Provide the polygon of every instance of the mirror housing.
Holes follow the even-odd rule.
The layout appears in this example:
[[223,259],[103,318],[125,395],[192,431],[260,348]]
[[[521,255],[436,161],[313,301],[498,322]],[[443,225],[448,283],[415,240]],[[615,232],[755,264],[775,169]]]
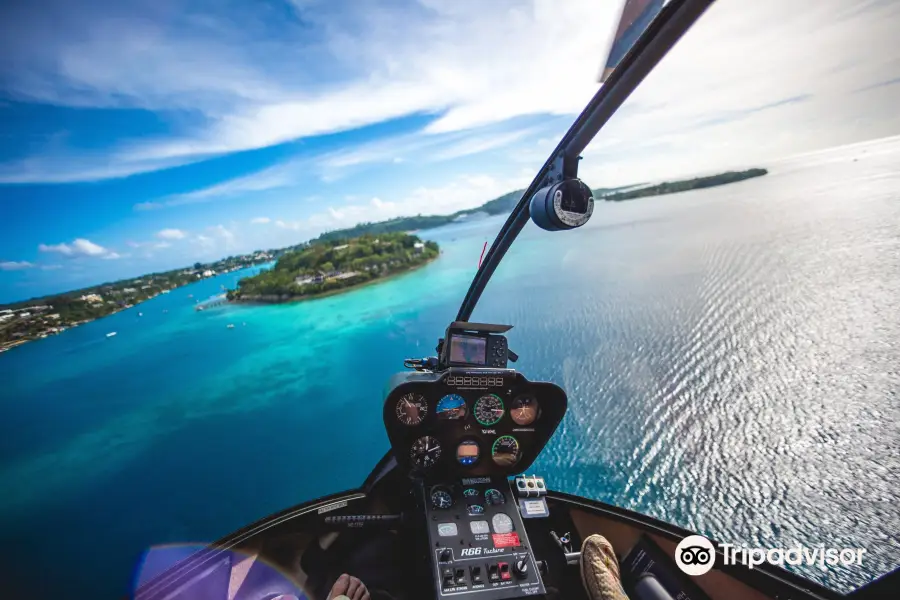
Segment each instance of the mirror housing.
[[543,229],[550,231],[570,230],[584,225],[591,217],[594,206],[594,200],[591,189],[578,178],[570,178],[540,189],[530,200],[530,215],[535,224]]

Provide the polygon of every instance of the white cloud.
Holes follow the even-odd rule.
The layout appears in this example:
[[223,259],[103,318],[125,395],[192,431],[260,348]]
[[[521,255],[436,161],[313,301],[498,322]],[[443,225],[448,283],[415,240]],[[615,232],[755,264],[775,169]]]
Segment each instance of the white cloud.
[[31,263],[26,261],[4,261],[0,263],[0,270],[5,271],[10,271],[27,269],[32,268],[36,266]]
[[183,239],[188,235],[185,231],[178,229],[172,228],[169,228],[158,231],[156,235],[161,239],[168,240],[178,240]]
[[211,237],[201,234],[199,234],[194,237],[192,241],[207,249],[214,247],[215,243]]
[[81,256],[90,257],[119,258],[119,255],[112,251],[83,238],[78,238],[69,244],[63,243],[53,245],[39,244],[38,248],[42,252],[60,253],[66,256],[73,257]]
[[[520,115],[577,112],[596,87],[594,78],[606,46],[606,37],[595,33],[611,29],[616,7],[591,0],[572,0],[559,7],[554,0],[504,1],[462,3],[467,9],[413,1],[387,5],[378,2],[318,3],[300,9],[301,24],[282,20],[277,31],[265,25],[263,11],[199,17],[195,14],[155,13],[116,14],[85,10],[80,15],[64,3],[25,13],[18,25],[30,36],[5,28],[17,56],[16,69],[7,73],[11,93],[16,97],[57,104],[170,111],[202,116],[178,137],[136,141],[123,139],[106,156],[71,156],[71,166],[54,158],[54,175],[40,159],[9,166],[0,175],[4,180],[91,179],[140,172],[229,152],[264,147],[299,138],[345,130],[416,113],[446,112],[429,130],[433,132],[455,131]],[[404,36],[397,36],[396,22],[404,22]],[[53,22],[65,21],[69,28],[61,28]]]
[[271,219],[268,217],[257,217],[250,220],[251,225],[252,224],[267,224],[271,222]]
[[72,248],[69,245],[62,243],[54,245],[48,245],[43,243],[38,246],[39,251],[44,252],[57,252],[68,256],[73,254],[74,252]]
[[509,147],[515,143],[551,131],[560,133],[564,130],[556,120],[551,119],[537,124],[524,124],[514,121],[496,125],[479,127],[473,130],[424,135],[418,133],[401,135],[369,142],[327,153],[317,158],[313,167],[324,181],[336,181],[354,167],[370,164],[400,164],[408,162],[429,163],[447,161]]
[[190,237],[189,240],[197,249],[201,256],[211,258],[221,256],[239,251],[249,251],[249,249],[241,245],[242,240],[238,235],[237,227],[233,224],[229,227],[221,224],[204,228],[204,233],[199,233]]
[[[448,159],[527,141],[494,131],[477,141],[472,130],[524,115],[574,115],[597,89],[596,80],[621,2],[534,0],[381,2],[354,0],[352,10],[340,2],[297,2],[301,24],[285,18],[274,28],[259,8],[238,15],[183,13],[102,14],[65,3],[28,11],[29,24],[10,23],[0,29],[16,59],[0,75],[10,96],[59,104],[141,109],[177,117],[175,137],[120,139],[103,154],[50,152],[0,167],[0,181],[68,181],[116,177],[413,114],[437,115],[425,132],[385,144],[383,154],[375,147],[334,154],[321,164],[326,178],[340,177],[340,170],[362,162]],[[757,1],[719,0],[629,100],[586,155],[583,168],[598,186],[763,160],[771,157],[900,132],[900,86],[895,34],[900,23],[898,3],[884,2],[853,6],[839,0]],[[290,185],[293,173],[275,171],[136,206],[154,208]],[[431,142],[460,133],[455,150]],[[397,35],[397,22],[404,23],[404,35]],[[59,19],[61,9],[73,18]]]
[[301,166],[300,161],[289,161],[251,174],[233,179],[205,188],[182,194],[168,196],[159,200],[139,203],[133,207],[137,210],[149,210],[207,202],[223,198],[287,187],[296,184]]
[[311,237],[328,230],[352,226],[364,221],[377,221],[399,216],[443,214],[448,214],[461,209],[477,207],[487,201],[527,184],[527,176],[522,176],[502,179],[483,174],[462,176],[442,186],[416,188],[409,193],[390,201],[376,197],[364,203],[348,204],[337,207],[329,207],[325,210],[314,214],[302,221],[294,222],[276,221],[277,226],[302,232]]
[[281,229],[284,229],[296,231],[303,229],[304,225],[304,221],[286,221],[279,219],[274,222],[275,226]]
[[166,241],[148,241],[144,242],[128,241],[127,244],[129,247],[134,248],[163,249],[171,247],[171,243]]

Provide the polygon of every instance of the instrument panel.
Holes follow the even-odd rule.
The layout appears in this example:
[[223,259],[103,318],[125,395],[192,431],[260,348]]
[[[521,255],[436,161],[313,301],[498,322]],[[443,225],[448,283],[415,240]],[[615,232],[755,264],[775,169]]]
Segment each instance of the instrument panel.
[[468,369],[452,368],[440,373],[419,373],[400,378],[386,396],[383,414],[385,426],[398,464],[411,472],[431,476],[509,475],[522,472],[531,465],[552,435],[567,410],[567,399],[563,390],[554,384],[528,381],[523,375],[512,370]]

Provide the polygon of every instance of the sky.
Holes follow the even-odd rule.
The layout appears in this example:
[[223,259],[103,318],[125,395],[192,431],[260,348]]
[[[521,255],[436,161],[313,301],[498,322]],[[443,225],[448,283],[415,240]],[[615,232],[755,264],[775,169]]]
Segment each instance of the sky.
[[[623,0],[85,0],[6,0],[0,7],[0,302],[8,302],[216,259],[232,254],[296,244],[327,230],[403,215],[445,213],[474,206],[528,184],[568,126],[595,92]],[[584,153],[579,175],[593,188],[765,165],[778,158],[900,133],[900,45],[900,1],[719,0],[644,82]]]

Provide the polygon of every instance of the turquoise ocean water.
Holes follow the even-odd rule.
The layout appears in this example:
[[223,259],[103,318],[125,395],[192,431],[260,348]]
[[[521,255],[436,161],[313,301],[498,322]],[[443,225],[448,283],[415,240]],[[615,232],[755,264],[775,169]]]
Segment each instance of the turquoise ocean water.
[[[764,178],[715,189],[598,207],[591,224],[573,233],[549,234],[529,226],[499,269],[472,320],[514,324],[509,344],[522,357],[517,367],[531,378],[556,381],[570,393],[570,412],[534,471],[547,473],[552,487],[637,509],[728,541],[769,545],[798,542],[868,548],[870,559],[863,569],[803,572],[837,589],[850,589],[900,564],[898,490],[900,355],[900,200],[894,148],[877,147],[857,163],[847,153],[780,163]],[[485,240],[492,238],[502,221],[495,218],[422,233],[442,245],[441,259],[420,270],[343,295],[281,306],[227,306],[197,313],[193,303],[234,285],[242,273],[227,274],[174,291],[126,311],[0,355],[0,543],[3,586],[35,597],[113,597],[126,592],[139,553],[156,543],[211,541],[259,517],[317,496],[359,485],[388,447],[381,423],[382,390],[390,374],[402,369],[402,358],[429,356],[466,290]]]

